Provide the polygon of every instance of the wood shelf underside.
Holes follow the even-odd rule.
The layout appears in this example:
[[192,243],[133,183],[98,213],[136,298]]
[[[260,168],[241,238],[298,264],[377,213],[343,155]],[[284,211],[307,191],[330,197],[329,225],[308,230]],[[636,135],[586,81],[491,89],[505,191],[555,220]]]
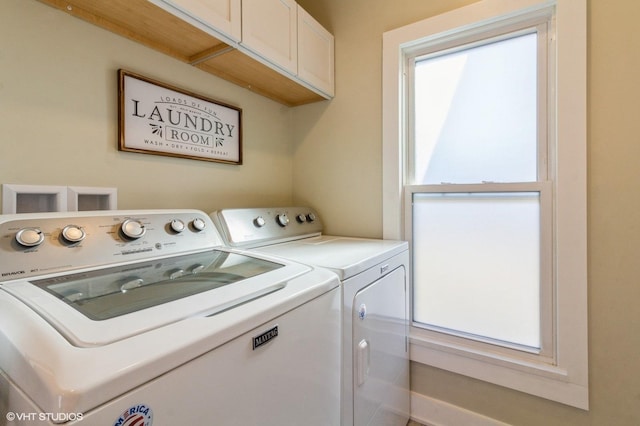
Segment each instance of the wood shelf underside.
[[170,56],[266,97],[288,106],[295,106],[325,100],[322,96],[284,75],[200,29],[195,27],[153,4],[144,0],[38,0],[66,13]]

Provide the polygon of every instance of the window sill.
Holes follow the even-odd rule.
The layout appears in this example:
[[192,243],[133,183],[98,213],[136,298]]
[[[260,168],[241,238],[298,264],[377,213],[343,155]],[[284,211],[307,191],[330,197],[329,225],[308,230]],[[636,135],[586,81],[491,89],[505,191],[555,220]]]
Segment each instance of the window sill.
[[542,363],[476,348],[473,344],[464,346],[459,344],[429,337],[425,331],[412,326],[410,334],[410,360],[420,363],[530,394],[582,409],[588,410],[588,384],[573,383],[567,369],[559,366]]

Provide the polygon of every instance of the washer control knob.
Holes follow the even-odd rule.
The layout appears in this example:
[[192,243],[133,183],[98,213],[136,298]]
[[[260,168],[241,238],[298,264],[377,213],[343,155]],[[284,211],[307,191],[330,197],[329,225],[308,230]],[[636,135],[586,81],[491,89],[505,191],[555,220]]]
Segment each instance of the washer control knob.
[[145,226],[139,221],[134,219],[127,219],[122,223],[121,227],[121,231],[124,236],[130,239],[137,239],[141,237],[145,234],[146,230]]
[[44,233],[40,229],[36,228],[23,228],[17,232],[15,238],[17,242],[21,245],[25,247],[34,247],[40,245],[44,240]]
[[205,269],[205,266],[201,264],[193,264],[189,269],[189,273],[192,274],[197,274],[201,272]]
[[297,222],[300,223],[305,223],[307,219],[305,215],[303,214],[298,214],[296,217]]
[[184,231],[185,227],[185,226],[184,222],[178,219],[173,219],[170,223],[169,225],[171,230],[176,233],[180,233]]
[[276,217],[276,223],[282,227],[286,227],[289,223],[289,219],[288,216],[284,213],[280,214],[279,213]]
[[177,269],[173,269],[167,272],[167,276],[170,280],[174,280],[181,277],[185,275],[186,272],[183,269],[179,268],[175,268]]
[[314,222],[316,219],[316,215],[313,213],[308,213],[306,217],[308,222]]
[[130,290],[140,287],[144,284],[144,280],[141,278],[134,277],[127,280],[121,285],[120,289],[122,293],[125,293]]
[[199,218],[195,218],[192,222],[192,224],[193,228],[197,231],[203,231],[206,227],[206,223],[203,219]]
[[264,226],[265,226],[266,222],[264,218],[261,216],[259,216],[255,218],[253,222],[256,227],[260,228]]
[[85,232],[80,226],[74,225],[66,225],[62,230],[61,235],[65,242],[72,243],[78,243],[84,240],[86,236]]

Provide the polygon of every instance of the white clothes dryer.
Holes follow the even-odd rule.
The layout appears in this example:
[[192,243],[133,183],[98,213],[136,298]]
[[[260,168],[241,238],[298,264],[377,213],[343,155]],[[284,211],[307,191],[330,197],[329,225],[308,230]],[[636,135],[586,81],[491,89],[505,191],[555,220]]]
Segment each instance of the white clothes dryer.
[[408,279],[409,255],[408,242],[322,235],[322,223],[316,211],[306,207],[225,209],[210,214],[226,243],[231,247],[247,249],[264,254],[272,255],[331,270],[340,278],[343,302],[342,426],[405,426],[410,414],[408,335]]
[[337,425],[340,421],[340,282],[331,272],[271,256],[226,248],[207,214],[194,210],[152,210],[23,214],[0,216],[0,425],[87,425],[140,426],[185,424],[204,425]]

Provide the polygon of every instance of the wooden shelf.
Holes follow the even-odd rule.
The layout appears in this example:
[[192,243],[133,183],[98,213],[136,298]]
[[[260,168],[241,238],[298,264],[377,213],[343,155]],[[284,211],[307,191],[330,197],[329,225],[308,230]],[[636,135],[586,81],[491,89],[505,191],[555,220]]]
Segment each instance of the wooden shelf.
[[208,33],[175,16],[163,9],[145,0],[38,0],[76,17],[182,61],[233,83],[288,106],[295,106],[325,100],[325,98],[288,76],[284,75]]
[[289,106],[295,106],[325,100],[321,96],[261,63],[234,49],[228,52],[196,65],[198,68],[262,95]]

